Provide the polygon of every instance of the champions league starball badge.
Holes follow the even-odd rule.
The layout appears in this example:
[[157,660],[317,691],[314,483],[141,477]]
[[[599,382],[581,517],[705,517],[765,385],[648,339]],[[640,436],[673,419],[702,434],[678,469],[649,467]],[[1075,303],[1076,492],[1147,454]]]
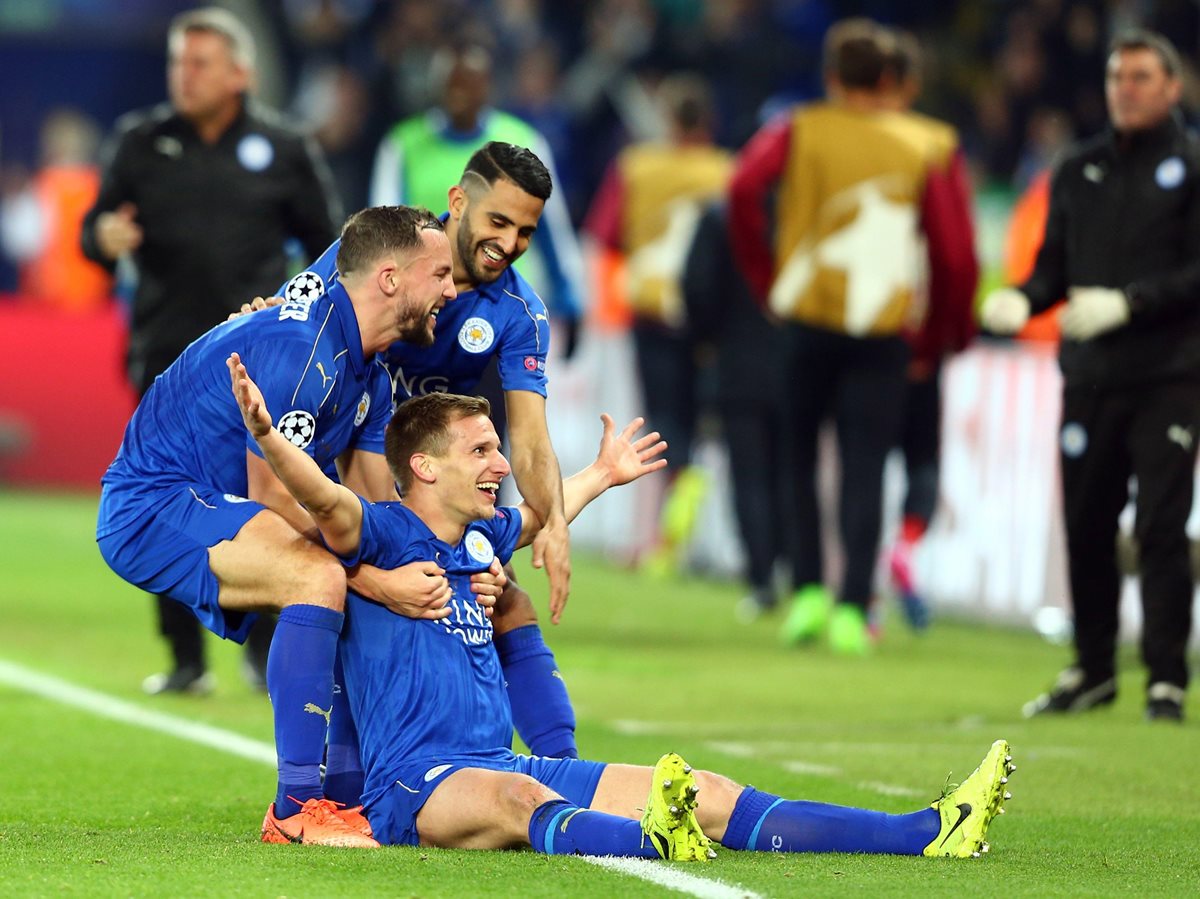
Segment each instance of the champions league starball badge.
[[292,410],[282,416],[276,426],[281,435],[296,447],[303,449],[309,445],[315,433],[315,419],[310,413],[304,410]]

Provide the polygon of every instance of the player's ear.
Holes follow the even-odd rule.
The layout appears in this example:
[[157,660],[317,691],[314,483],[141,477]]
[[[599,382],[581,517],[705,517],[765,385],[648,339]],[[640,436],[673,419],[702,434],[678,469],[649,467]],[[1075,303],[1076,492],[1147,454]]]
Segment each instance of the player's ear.
[[461,220],[466,209],[469,200],[466,192],[459,183],[450,187],[448,194],[448,207],[451,217],[456,220]]
[[391,297],[395,295],[399,289],[399,274],[398,267],[394,261],[388,261],[380,264],[376,274],[378,286],[381,292],[386,296]]
[[433,484],[436,480],[436,471],[431,457],[424,453],[414,453],[410,458],[410,467],[416,478],[424,483]]

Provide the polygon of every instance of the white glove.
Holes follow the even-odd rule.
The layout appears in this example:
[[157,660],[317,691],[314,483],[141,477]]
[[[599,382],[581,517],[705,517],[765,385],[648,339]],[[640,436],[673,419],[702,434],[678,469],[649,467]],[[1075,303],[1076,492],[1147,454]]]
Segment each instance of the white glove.
[[1073,287],[1068,292],[1068,303],[1060,318],[1061,330],[1066,337],[1079,341],[1089,340],[1123,325],[1129,321],[1130,315],[1129,301],[1123,290],[1118,289],[1095,287]]
[[985,299],[981,307],[981,322],[986,330],[998,335],[1014,335],[1024,327],[1030,316],[1030,301],[1024,293],[1014,288],[1001,288],[991,292]]

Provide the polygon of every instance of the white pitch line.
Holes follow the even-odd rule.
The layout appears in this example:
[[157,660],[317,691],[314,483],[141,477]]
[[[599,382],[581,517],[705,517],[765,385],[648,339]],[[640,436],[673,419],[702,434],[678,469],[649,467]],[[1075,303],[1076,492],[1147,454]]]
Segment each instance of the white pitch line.
[[688,894],[703,899],[762,899],[758,894],[738,886],[733,886],[699,877],[685,872],[674,866],[667,866],[651,860],[638,858],[579,856],[581,860],[607,869],[638,878],[675,891]]
[[[57,702],[109,719],[162,733],[219,750],[248,760],[276,766],[276,754],[274,746],[220,728],[144,708],[135,704],[0,659],[0,683]],[[579,856],[582,860],[610,870],[702,899],[762,899],[751,891],[703,878],[643,859]]]
[[144,708],[135,704],[28,669],[0,659],[0,682],[103,717],[174,736],[253,761],[275,766],[277,760],[274,746],[227,730]]

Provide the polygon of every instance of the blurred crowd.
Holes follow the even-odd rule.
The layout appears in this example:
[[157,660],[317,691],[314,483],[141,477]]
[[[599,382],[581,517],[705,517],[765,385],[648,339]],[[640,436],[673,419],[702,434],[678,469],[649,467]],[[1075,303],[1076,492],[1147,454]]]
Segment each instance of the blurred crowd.
[[[831,21],[862,13],[913,32],[922,44],[926,72],[919,108],[958,127],[976,184],[1024,188],[1071,138],[1092,133],[1104,126],[1102,66],[1107,40],[1119,28],[1137,23],[1161,31],[1177,44],[1189,66],[1186,105],[1192,108],[1197,95],[1193,66],[1200,44],[1200,6],[1189,0],[994,0],[944,3],[825,0],[433,0],[262,0],[231,5],[250,22],[260,46],[260,95],[312,129],[328,157],[347,211],[367,205],[372,162],[383,135],[398,121],[438,102],[439,52],[467,40],[492,49],[489,102],[528,121],[543,134],[553,151],[560,189],[575,224],[581,223],[608,164],[623,145],[664,136],[666,125],[652,99],[655,86],[672,72],[691,71],[709,82],[716,101],[716,143],[736,151],[774,110],[820,96],[820,43]],[[0,144],[4,196],[3,249],[10,270],[0,287],[17,288],[11,268],[22,270],[21,292],[43,292],[37,262],[70,242],[65,237],[81,213],[77,197],[96,158],[97,135],[113,123],[96,117],[82,93],[78,108],[44,110],[39,158],[22,158]],[[172,2],[154,10],[165,22],[169,15],[192,4]],[[40,40],[54,42],[57,28],[49,11]],[[0,22],[0,41],[19,40],[12,22]]]

